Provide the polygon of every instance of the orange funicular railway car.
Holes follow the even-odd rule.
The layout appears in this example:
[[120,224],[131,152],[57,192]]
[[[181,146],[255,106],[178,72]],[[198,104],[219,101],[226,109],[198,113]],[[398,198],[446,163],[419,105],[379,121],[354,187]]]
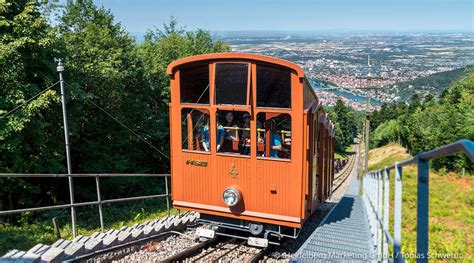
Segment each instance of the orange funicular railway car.
[[194,56],[172,62],[168,67],[167,72],[171,80],[171,96],[170,109],[172,196],[174,208],[201,212],[198,223],[219,226],[217,232],[200,229],[202,235],[229,235],[248,239],[250,243],[265,246],[284,237],[296,238],[303,224],[317,209],[320,203],[330,196],[333,177],[334,141],[334,129],[302,69],[297,65],[288,61],[260,55],[239,53],[219,53]]

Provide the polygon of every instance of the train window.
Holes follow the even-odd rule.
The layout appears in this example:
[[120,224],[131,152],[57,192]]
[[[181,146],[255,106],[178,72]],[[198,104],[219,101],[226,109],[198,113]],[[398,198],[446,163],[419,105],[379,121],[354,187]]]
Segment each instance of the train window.
[[216,135],[217,133],[217,152],[229,153],[233,154],[246,155],[250,155],[250,122],[251,118],[249,113],[245,111],[228,111],[218,110],[216,118],[217,123],[216,127],[217,127]]
[[291,118],[289,114],[273,113],[259,113],[257,116],[257,156],[266,157],[290,159],[291,155],[292,132],[291,131]]
[[257,107],[291,108],[291,74],[290,70],[285,69],[277,67],[265,65],[257,65],[257,84]]
[[208,110],[200,109],[191,109],[187,108],[182,110],[181,118],[182,126],[182,149],[186,150],[209,151],[210,149],[210,138],[209,123],[210,117]]
[[244,63],[216,63],[215,86],[215,92],[216,104],[243,105],[247,105],[247,98],[249,67],[249,65]]
[[181,103],[209,104],[209,65],[206,63],[202,63],[198,64],[193,64],[189,66],[183,67],[180,70],[180,91]]

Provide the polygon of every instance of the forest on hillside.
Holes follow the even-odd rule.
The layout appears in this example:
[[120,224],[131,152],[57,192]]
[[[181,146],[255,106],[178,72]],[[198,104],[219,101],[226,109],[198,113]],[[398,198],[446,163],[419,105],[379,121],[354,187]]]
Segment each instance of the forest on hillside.
[[[423,98],[416,94],[411,97],[409,105],[402,101],[382,105],[380,110],[374,112],[371,117],[371,147],[379,147],[392,142],[398,142],[408,149],[413,156],[422,151],[426,151],[449,144],[462,139],[474,140],[474,70],[468,68],[463,75],[455,81],[437,97],[429,93]],[[474,171],[474,166],[464,154],[459,154],[433,161],[433,168],[447,171],[467,169],[469,171]]]
[[448,71],[435,73],[424,77],[421,77],[408,81],[397,83],[396,84],[398,90],[398,94],[402,99],[406,100],[410,100],[411,96],[415,94],[426,94],[430,93],[435,96],[439,96],[455,82],[460,78],[467,75],[468,71],[473,69],[473,66],[469,66],[464,68],[460,68]]
[[[230,47],[221,41],[212,39],[209,31],[202,29],[190,31],[180,26],[174,18],[164,25],[148,31],[143,42],[139,43],[117,22],[109,10],[95,5],[92,0],[67,1],[65,5],[49,4],[43,1],[21,0],[0,2],[0,131],[0,171],[4,173],[65,173],[66,169],[62,116],[58,85],[16,110],[10,111],[59,80],[54,58],[62,58],[65,68],[64,72],[73,173],[169,173],[169,134],[168,125],[169,79],[165,71],[168,64],[173,60],[197,54],[228,51]],[[68,202],[67,181],[54,178],[28,179],[9,178],[0,180],[0,209],[6,209],[57,204]],[[162,183],[149,184],[149,179],[125,178],[105,178],[102,182],[105,198],[122,197],[137,193],[147,194],[160,192],[163,187]],[[87,181],[75,180],[76,202],[96,199],[94,184]],[[133,180],[133,184],[124,184]]]

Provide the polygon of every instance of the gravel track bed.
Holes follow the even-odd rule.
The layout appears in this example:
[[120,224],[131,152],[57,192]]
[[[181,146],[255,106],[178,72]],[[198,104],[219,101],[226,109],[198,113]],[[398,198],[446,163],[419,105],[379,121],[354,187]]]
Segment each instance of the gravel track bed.
[[[271,250],[263,259],[267,262],[288,262],[293,254],[297,252],[297,251],[301,246],[319,225],[324,218],[329,212],[339,201],[343,197],[347,190],[349,186],[352,179],[352,176],[356,176],[356,173],[351,172],[351,173],[338,189],[332,194],[330,198],[320,205],[318,211],[311,216],[305,223],[297,239],[291,239],[287,238],[283,239],[281,245]],[[357,158],[357,155],[353,157]],[[358,160],[355,158],[355,162]]]
[[172,234],[164,239],[157,238],[137,244],[118,250],[102,254],[86,261],[89,262],[115,262],[119,263],[130,262],[157,262],[169,257],[177,254],[185,250],[194,245],[198,244],[197,237],[194,231],[187,231],[183,233],[188,236]]
[[237,249],[232,251],[225,256],[221,258],[223,263],[224,262],[250,262],[251,259],[263,249],[252,247],[244,244],[240,246]]
[[210,247],[204,249],[196,255],[186,259],[185,262],[248,262],[258,253],[262,250],[262,249],[246,245],[245,242],[241,243],[232,242],[228,242],[220,243]]

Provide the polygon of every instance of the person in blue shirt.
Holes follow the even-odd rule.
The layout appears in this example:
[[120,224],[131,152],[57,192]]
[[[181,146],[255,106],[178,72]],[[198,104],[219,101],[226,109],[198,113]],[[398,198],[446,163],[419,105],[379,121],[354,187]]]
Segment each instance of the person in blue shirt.
[[278,152],[288,152],[288,150],[283,147],[281,138],[278,134],[276,130],[276,123],[273,121],[272,120],[270,131],[271,131],[270,140],[271,151],[270,152],[270,157],[279,158]]
[[[202,130],[201,132],[202,142],[203,147],[207,153],[210,149],[209,127],[209,122]],[[225,131],[223,127],[218,120],[217,125],[217,152],[218,150],[219,152],[222,147],[224,141]]]

